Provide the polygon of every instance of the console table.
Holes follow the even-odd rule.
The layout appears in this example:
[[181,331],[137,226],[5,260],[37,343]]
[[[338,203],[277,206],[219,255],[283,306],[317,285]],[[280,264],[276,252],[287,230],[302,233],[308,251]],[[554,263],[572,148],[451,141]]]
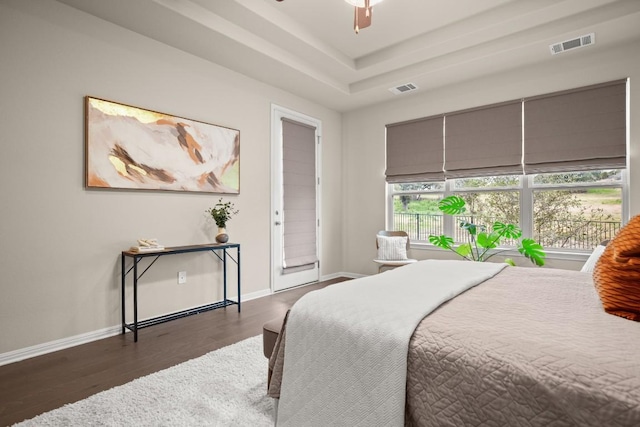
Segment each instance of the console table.
[[[226,243],[224,244],[207,244],[171,247],[156,251],[142,252],[127,250],[121,252],[122,334],[128,329],[134,333],[134,341],[137,342],[139,329],[179,318],[236,304],[239,312],[241,311],[240,244],[234,243]],[[171,255],[195,252],[209,252],[213,253],[223,264],[223,300],[213,303],[144,320],[138,320],[138,281],[151,266],[161,257]],[[227,262],[228,258],[237,265],[237,302],[227,299]],[[133,270],[133,323],[126,323],[126,299],[125,294],[126,276]],[[154,258],[151,262],[142,272],[138,274],[138,263],[144,258]],[[125,264],[126,258],[131,258],[133,263],[127,271]],[[235,249],[235,259],[229,249]]]

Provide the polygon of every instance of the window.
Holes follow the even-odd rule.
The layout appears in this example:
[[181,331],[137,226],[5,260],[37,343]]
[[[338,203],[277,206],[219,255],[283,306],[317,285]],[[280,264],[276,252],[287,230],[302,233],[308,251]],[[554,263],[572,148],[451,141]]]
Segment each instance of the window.
[[[461,242],[462,234],[456,224],[461,221],[473,222],[477,225],[490,225],[497,221],[520,225],[524,237],[535,239],[548,249],[590,250],[602,241],[612,238],[625,220],[627,191],[624,178],[627,156],[627,119],[628,79],[609,82],[458,111],[387,125],[387,168],[385,173],[390,195],[388,207],[389,228],[406,230],[414,241],[428,242],[429,235],[446,234]],[[456,194],[466,201],[468,212],[457,218],[443,217],[437,207],[439,198]]]
[[623,220],[623,172],[619,170],[601,170],[597,171],[552,174],[539,174],[531,177],[533,201],[533,238],[546,247],[591,250],[601,242],[612,238],[620,228]]
[[455,194],[463,198],[467,205],[467,215],[456,217],[454,227],[454,241],[462,241],[467,233],[457,226],[460,221],[471,222],[477,225],[488,227],[497,221],[516,224],[520,224],[521,200],[521,181],[520,176],[515,175],[457,179],[452,180],[452,189],[451,194]]
[[411,240],[428,240],[429,234],[440,234],[443,229],[443,218],[438,208],[438,203],[444,194],[444,182],[439,182],[433,183],[405,183],[392,185],[393,191],[392,201],[393,221],[393,230],[401,230],[406,231],[409,235]]
[[[477,224],[489,225],[496,221],[519,224],[526,238],[532,237],[547,249],[570,250],[591,250],[599,243],[614,236],[623,223],[624,183],[624,171],[617,169],[529,175],[515,175],[451,179],[444,182],[410,183],[389,184],[390,204],[390,229],[403,230],[408,232],[412,241],[427,242],[430,234],[454,236],[455,241],[462,241],[463,236],[457,224],[460,220],[472,221]],[[453,194],[458,195],[467,201],[468,214],[454,219],[442,215],[437,206],[439,199]]]

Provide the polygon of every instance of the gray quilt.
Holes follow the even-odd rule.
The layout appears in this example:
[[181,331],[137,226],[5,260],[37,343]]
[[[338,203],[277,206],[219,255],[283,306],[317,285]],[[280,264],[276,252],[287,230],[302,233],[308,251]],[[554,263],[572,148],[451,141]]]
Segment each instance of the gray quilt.
[[[562,270],[530,268],[507,268],[497,276],[444,304],[424,319],[416,329],[409,346],[405,417],[405,424],[409,426],[455,426],[472,425],[495,426],[640,426],[640,323],[604,313],[589,274]],[[270,395],[276,397],[284,347],[280,346],[280,351],[272,357],[272,366],[276,367]]]

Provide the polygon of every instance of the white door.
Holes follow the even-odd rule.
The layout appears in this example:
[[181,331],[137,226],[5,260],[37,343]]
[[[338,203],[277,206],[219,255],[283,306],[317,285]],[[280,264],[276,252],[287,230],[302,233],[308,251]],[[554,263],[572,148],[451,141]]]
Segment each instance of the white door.
[[321,122],[314,118],[277,106],[272,105],[272,255],[272,289],[277,291],[319,280],[320,226],[319,216],[320,208],[320,184],[318,164],[321,134]]

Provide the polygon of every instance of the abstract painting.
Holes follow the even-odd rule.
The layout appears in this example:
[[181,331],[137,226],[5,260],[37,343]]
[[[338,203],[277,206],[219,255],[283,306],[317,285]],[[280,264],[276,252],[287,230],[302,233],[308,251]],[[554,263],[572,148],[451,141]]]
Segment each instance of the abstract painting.
[[86,165],[86,187],[91,188],[106,188],[185,191],[239,194],[240,132],[236,130],[87,96],[85,100],[86,130],[85,147]]

